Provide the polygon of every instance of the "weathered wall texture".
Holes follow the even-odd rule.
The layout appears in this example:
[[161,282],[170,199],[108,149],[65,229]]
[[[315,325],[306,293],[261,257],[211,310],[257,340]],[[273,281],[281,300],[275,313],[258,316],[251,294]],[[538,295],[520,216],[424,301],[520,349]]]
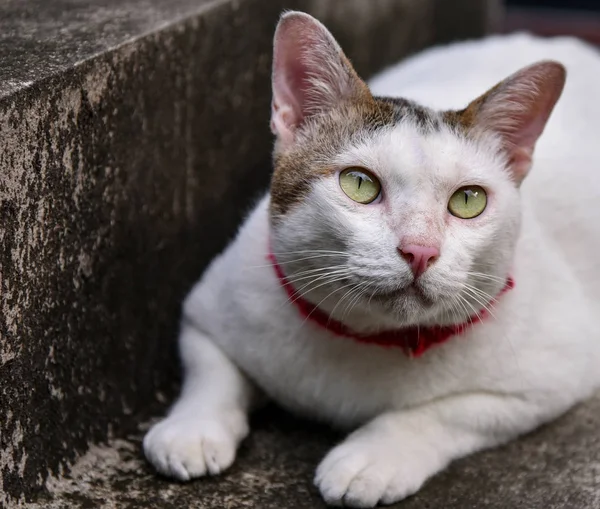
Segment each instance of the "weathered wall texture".
[[[282,6],[311,11],[329,24],[361,71],[367,74],[431,42],[437,27],[433,0],[220,0],[97,0],[93,1],[12,2],[0,7],[0,42],[5,53],[0,80],[0,506],[31,498],[41,488],[48,473],[58,476],[91,443],[125,431],[150,414],[152,407],[168,398],[177,379],[174,342],[181,299],[207,263],[233,233],[242,213],[268,183],[270,140],[268,126],[271,37]],[[462,35],[477,34],[480,27],[472,23]]]

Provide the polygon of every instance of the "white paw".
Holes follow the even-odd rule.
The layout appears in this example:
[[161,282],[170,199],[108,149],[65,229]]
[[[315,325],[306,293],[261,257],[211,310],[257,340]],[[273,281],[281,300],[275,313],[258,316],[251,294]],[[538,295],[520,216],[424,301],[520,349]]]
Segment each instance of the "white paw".
[[398,445],[363,437],[355,440],[351,438],[333,449],[320,464],[316,472],[315,483],[326,502],[330,505],[363,508],[371,508],[380,503],[389,505],[417,492],[426,479],[438,470],[435,459],[428,455],[422,456],[402,450]]
[[147,458],[160,473],[184,481],[207,475],[215,475],[221,473],[233,463],[239,442],[245,437],[248,431],[245,419],[217,418],[204,418],[185,416],[171,416],[155,425],[146,435],[143,442],[144,451]]

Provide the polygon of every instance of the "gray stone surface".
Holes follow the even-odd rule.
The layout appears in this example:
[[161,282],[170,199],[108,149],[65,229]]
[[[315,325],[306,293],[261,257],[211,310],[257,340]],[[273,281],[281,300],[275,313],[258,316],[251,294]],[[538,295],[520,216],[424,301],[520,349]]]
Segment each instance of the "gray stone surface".
[[[31,501],[43,491],[47,476],[60,478],[74,461],[94,443],[131,431],[137,423],[162,411],[178,380],[174,343],[181,299],[208,261],[232,235],[241,216],[268,181],[271,138],[268,127],[271,40],[276,20],[283,7],[303,9],[320,17],[339,38],[360,71],[366,75],[434,41],[437,5],[431,0],[32,0],[0,3],[0,289],[0,507]],[[473,35],[480,30],[474,23],[457,36]]]
[[[271,410],[255,418],[253,432],[241,449],[238,461],[230,471],[220,478],[202,479],[189,484],[180,484],[156,478],[140,457],[139,435],[114,441],[109,446],[92,448],[75,466],[70,477],[49,481],[50,491],[30,509],[65,509],[86,508],[119,509],[157,508],[166,509],[241,509],[245,508],[268,509],[324,509],[325,505],[312,485],[315,466],[329,447],[339,438],[327,429],[297,420]],[[600,506],[600,395],[556,421],[506,446],[474,455],[456,462],[449,469],[430,480],[418,494],[392,507],[401,509],[596,509]]]
[[0,97],[45,78],[64,71],[83,61],[154,31],[191,15],[197,15],[203,8],[208,9],[220,2],[213,0],[173,0],[167,1],[147,0],[97,0],[90,2],[79,0],[27,0],[27,2],[12,1],[0,3],[0,62]]

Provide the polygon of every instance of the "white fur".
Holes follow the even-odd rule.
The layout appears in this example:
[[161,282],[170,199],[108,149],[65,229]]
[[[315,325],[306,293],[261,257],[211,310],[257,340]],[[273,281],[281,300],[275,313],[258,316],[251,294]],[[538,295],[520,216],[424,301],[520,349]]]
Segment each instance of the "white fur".
[[[494,140],[475,146],[446,131],[423,137],[409,123],[366,137],[342,150],[336,165],[361,164],[376,171],[389,195],[384,202],[368,207],[351,204],[333,178],[318,180],[306,202],[294,208],[273,233],[268,224],[269,195],[259,203],[227,250],[216,258],[186,300],[180,350],[186,371],[183,394],[166,419],[150,431],[143,442],[148,459],[162,472],[182,480],[223,470],[232,463],[237,445],[247,432],[247,415],[254,399],[254,384],[285,408],[355,430],[328,454],[317,470],[316,483],[327,502],[357,507],[393,502],[416,492],[426,480],[456,458],[502,443],[556,417],[600,386],[600,234],[600,163],[596,128],[600,114],[600,55],[588,46],[569,38],[544,40],[525,35],[511,35],[430,50],[384,72],[371,83],[374,93],[407,97],[438,109],[460,108],[518,68],[547,57],[563,62],[569,71],[565,90],[536,149],[533,168],[519,190],[512,186],[494,149]],[[511,271],[517,286],[499,299],[490,319],[413,360],[400,350],[370,346],[335,337],[303,320],[286,296],[266,258],[271,234],[274,247],[286,261],[315,255],[289,252],[322,247],[325,235],[349,236],[347,253],[333,260],[398,285],[411,273],[394,251],[400,237],[434,239],[442,243],[442,256],[423,277],[428,290],[440,298],[458,290],[473,263],[489,263],[488,272],[499,277]],[[405,301],[402,311],[374,303],[370,308],[355,294],[338,306],[343,290],[329,298],[316,289],[310,299],[325,298],[320,305],[356,329],[367,330],[413,323],[451,321],[454,314],[441,303],[433,314]],[[460,182],[482,182],[493,190],[488,211],[469,225],[445,215],[448,193]],[[494,294],[502,286],[499,278],[480,288]],[[347,310],[352,297],[363,304]]]

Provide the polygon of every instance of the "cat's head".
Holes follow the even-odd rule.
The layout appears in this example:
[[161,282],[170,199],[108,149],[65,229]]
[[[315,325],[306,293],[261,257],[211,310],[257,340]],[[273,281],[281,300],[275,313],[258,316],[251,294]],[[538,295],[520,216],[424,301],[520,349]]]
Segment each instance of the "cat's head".
[[352,67],[332,35],[313,17],[292,11],[281,18],[274,40],[272,130],[276,136],[270,206],[273,253],[296,290],[317,305],[354,327],[389,326],[461,322],[480,311],[502,289],[509,273],[520,226],[520,184],[530,168],[534,146],[563,88],[566,73],[562,65],[548,61],[534,64],[512,75],[459,111],[434,111],[402,99],[374,97]]

